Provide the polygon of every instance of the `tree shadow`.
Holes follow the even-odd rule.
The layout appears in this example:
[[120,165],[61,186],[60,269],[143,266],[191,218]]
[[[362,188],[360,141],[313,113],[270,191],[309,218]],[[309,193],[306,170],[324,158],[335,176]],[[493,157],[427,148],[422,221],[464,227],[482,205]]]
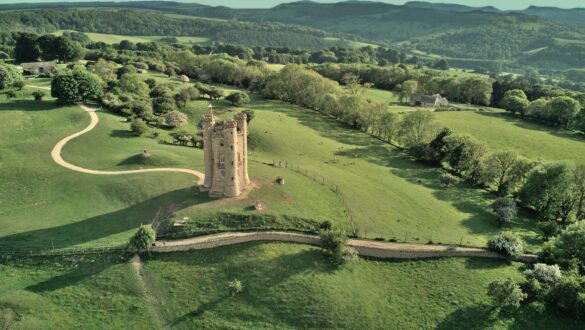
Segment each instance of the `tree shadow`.
[[129,130],[121,130],[115,129],[111,131],[110,136],[116,138],[135,138],[137,137],[136,134],[135,134]]
[[167,324],[169,325],[167,326],[174,327],[190,319],[196,318],[200,317],[203,313],[207,311],[212,310],[223,302],[231,297],[230,295],[222,295],[215,299],[204,303],[194,310],[186,313],[176,318]]
[[109,257],[104,260],[100,260],[97,262],[84,262],[76,266],[75,270],[65,274],[54,277],[42,282],[24,288],[28,291],[36,293],[40,293],[53,291],[75,285],[81,282],[85,279],[103,272],[104,271],[115,265],[123,262],[127,262],[126,258],[122,259],[113,257]]
[[29,112],[38,111],[47,111],[56,110],[62,108],[62,105],[60,105],[56,102],[46,101],[22,100],[11,100],[8,102],[0,102],[0,111],[31,111]]
[[492,306],[482,305],[477,305],[475,306],[470,306],[459,309],[447,316],[445,320],[438,324],[436,328],[438,330],[467,329],[483,329],[492,328],[501,317],[494,309]]
[[0,245],[12,249],[20,246],[24,248],[34,246],[42,248],[66,248],[93,241],[130,230],[143,224],[150,223],[162,206],[174,204],[175,209],[184,209],[196,204],[208,203],[213,200],[206,194],[195,194],[190,190],[181,189],[166,193],[139,203],[124,209],[56,227],[35,230],[1,237]]
[[571,134],[559,128],[551,126],[526,118],[519,117],[508,113],[488,112],[477,112],[477,114],[488,117],[502,119],[518,127],[529,130],[547,133],[553,136],[580,142],[585,142],[585,138],[581,135]]

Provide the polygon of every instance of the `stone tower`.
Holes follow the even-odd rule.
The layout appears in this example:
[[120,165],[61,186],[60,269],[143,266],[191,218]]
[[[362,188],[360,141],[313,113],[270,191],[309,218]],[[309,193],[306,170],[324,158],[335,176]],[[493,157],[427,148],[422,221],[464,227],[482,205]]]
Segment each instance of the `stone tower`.
[[240,195],[242,190],[250,184],[248,173],[247,144],[247,115],[244,113],[239,113],[235,115],[233,120],[216,121],[212,113],[204,117],[202,121],[204,152],[205,174],[204,188],[208,190],[211,196],[224,197],[236,197]]

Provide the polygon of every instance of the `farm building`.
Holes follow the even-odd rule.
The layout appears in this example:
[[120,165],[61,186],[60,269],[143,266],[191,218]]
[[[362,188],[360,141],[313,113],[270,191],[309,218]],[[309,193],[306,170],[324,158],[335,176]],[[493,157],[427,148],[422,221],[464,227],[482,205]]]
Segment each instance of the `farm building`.
[[56,61],[35,62],[25,63],[21,63],[21,67],[22,67],[24,73],[31,74],[37,74],[48,73],[52,72],[56,69],[57,65],[57,61],[55,60]]
[[449,105],[449,102],[447,98],[443,97],[439,94],[434,94],[436,95],[418,95],[414,97],[413,96],[412,105],[416,106],[429,107],[445,107]]

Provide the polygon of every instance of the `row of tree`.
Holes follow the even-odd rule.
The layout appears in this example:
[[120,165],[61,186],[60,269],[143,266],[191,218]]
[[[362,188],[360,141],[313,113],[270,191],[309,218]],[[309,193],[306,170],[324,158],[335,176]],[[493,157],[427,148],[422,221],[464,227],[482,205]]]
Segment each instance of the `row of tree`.
[[83,49],[80,44],[65,37],[48,34],[41,36],[31,33],[21,33],[16,40],[14,52],[14,58],[18,63],[27,62],[34,62],[40,59],[49,61],[52,60],[58,60],[63,62],[74,61],[82,58],[83,54]]

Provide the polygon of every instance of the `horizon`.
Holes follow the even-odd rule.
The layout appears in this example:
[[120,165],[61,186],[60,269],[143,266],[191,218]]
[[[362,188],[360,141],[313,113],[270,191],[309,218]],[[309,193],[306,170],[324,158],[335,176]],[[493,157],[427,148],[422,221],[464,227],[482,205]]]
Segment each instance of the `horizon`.
[[[544,7],[554,7],[563,9],[584,8],[585,4],[580,0],[569,0],[559,1],[563,3],[550,4],[550,0],[520,0],[516,1],[496,0],[425,0],[423,2],[462,5],[472,7],[481,7],[492,6],[502,10],[522,10],[531,6]],[[239,1],[235,4],[233,0],[161,0],[164,1],[190,3],[198,3],[211,6],[224,6],[234,8],[271,8],[280,4],[286,3],[297,2],[298,1],[266,0],[253,0]],[[64,0],[60,1],[52,0],[0,0],[4,4],[33,3],[90,2],[126,2],[145,1],[143,0]],[[390,4],[401,5],[410,1],[408,0],[379,0],[371,2],[381,2]],[[312,2],[325,3],[345,2],[342,0],[319,0]],[[159,0],[145,0],[148,1],[161,1]]]

